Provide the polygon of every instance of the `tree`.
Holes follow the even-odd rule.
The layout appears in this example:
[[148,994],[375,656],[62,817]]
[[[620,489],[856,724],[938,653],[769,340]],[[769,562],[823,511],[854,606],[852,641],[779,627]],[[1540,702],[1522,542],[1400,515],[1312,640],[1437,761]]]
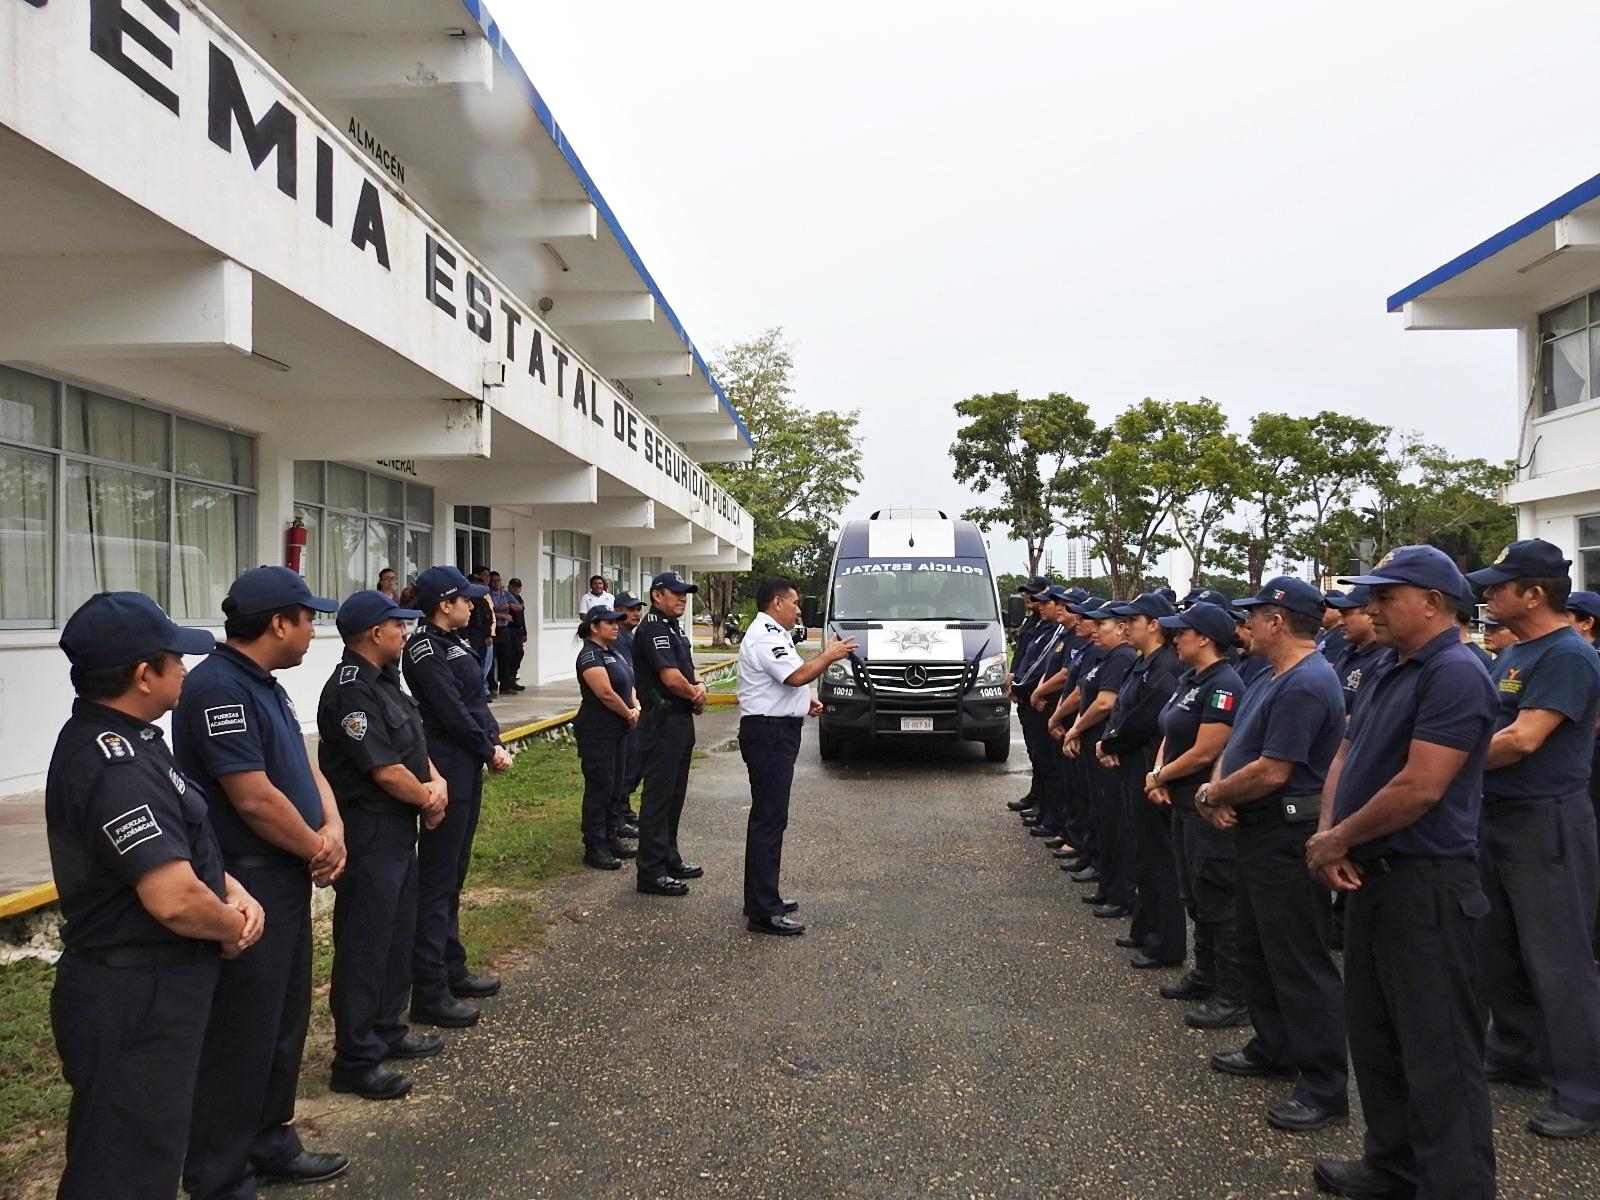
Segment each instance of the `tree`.
[[1393,430],[1364,419],[1326,410],[1303,422],[1304,437],[1292,466],[1294,498],[1306,511],[1297,536],[1290,540],[1290,549],[1313,562],[1312,581],[1320,581],[1334,561],[1342,561],[1349,555],[1351,526],[1346,518],[1333,519],[1356,492],[1373,483],[1383,474],[1384,448]]
[[1252,592],[1260,588],[1266,568],[1275,556],[1281,556],[1294,539],[1298,523],[1297,510],[1300,497],[1291,472],[1309,443],[1308,420],[1277,413],[1258,413],[1253,419],[1245,446],[1250,458],[1244,463],[1239,486],[1245,511],[1245,529],[1219,529],[1216,534],[1217,545],[1226,552],[1221,564],[1233,570],[1242,570]]
[[1203,397],[1195,404],[1180,403],[1173,406],[1179,437],[1178,449],[1185,476],[1174,498],[1172,513],[1173,533],[1192,561],[1190,586],[1200,586],[1208,579],[1207,568],[1218,560],[1212,536],[1238,504],[1246,481],[1246,452],[1236,435],[1227,430],[1227,419],[1216,403]]
[[954,405],[958,415],[967,419],[950,451],[955,464],[954,480],[993,500],[961,514],[986,530],[997,524],[1004,525],[1009,536],[1026,547],[1029,574],[1036,574],[1046,539],[1062,525],[1055,512],[1058,482],[1087,457],[1092,457],[1101,436],[1085,405],[1064,394],[1051,393],[1043,399],[1023,399],[1017,391],[974,395]]
[[[755,525],[752,576],[782,575],[809,579],[814,575],[818,544],[831,545],[839,514],[854,496],[862,478],[858,411],[811,410],[792,399],[793,347],[775,326],[752,339],[719,348],[712,369],[735,411],[741,415],[755,445],[749,462],[708,464],[704,470],[744,507]],[[706,598],[713,618],[713,644],[722,645],[722,624],[738,599],[738,580],[730,573],[712,573],[707,579]]]

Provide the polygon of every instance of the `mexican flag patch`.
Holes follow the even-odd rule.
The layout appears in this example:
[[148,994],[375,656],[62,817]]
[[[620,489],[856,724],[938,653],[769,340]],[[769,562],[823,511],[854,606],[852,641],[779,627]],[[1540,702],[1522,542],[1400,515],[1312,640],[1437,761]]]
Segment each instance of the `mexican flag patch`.
[[1209,698],[1209,707],[1224,712],[1232,712],[1235,706],[1235,698],[1232,692],[1219,690],[1212,693]]

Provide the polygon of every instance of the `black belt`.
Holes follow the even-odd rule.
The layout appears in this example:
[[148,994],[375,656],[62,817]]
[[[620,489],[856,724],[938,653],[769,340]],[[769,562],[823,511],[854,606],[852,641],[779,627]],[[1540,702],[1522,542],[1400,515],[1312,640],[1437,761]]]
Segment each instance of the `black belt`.
[[280,853],[270,854],[224,855],[225,865],[231,868],[256,869],[283,869],[296,868],[305,869],[307,865],[304,861],[289,855]]
[[1576,791],[1568,793],[1534,796],[1497,797],[1487,795],[1483,797],[1482,810],[1484,817],[1491,818],[1500,814],[1528,811],[1567,800],[1582,798],[1587,799],[1588,795],[1587,791]]
[[789,726],[799,726],[804,724],[805,718],[796,716],[744,715],[741,720],[759,721]]
[[1365,859],[1355,860],[1355,864],[1363,875],[1382,875],[1410,867],[1436,868],[1452,864],[1471,864],[1473,860],[1462,857],[1419,856],[1396,854],[1389,854]]
[[216,942],[189,940],[143,945],[132,945],[90,950],[68,949],[67,953],[74,958],[97,965],[114,968],[131,968],[187,965],[217,959],[218,949]]
[[1282,793],[1241,806],[1235,806],[1234,810],[1240,827],[1249,827],[1268,824],[1285,824],[1282,800],[1298,797],[1307,798],[1320,797],[1320,793]]

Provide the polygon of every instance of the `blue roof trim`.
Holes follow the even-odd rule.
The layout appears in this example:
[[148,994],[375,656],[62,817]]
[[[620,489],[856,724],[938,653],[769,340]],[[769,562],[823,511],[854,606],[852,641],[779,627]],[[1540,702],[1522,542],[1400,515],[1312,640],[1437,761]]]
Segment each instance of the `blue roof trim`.
[[1386,308],[1390,312],[1399,312],[1403,305],[1481,263],[1500,251],[1592,200],[1600,198],[1600,175],[1596,175],[1527,216],[1389,297]]
[[478,25],[492,48],[511,73],[541,123],[576,175],[604,221],[691,355],[696,369],[706,380],[747,444],[753,447],[754,441],[739,415],[728,400],[722,387],[712,375],[704,359],[640,257],[615,215],[552,114],[482,0],[460,0],[464,7]]

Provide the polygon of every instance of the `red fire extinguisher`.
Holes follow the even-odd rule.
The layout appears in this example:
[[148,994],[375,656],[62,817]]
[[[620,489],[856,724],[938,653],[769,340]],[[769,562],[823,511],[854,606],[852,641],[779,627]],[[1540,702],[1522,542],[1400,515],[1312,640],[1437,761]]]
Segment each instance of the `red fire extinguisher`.
[[301,518],[297,516],[287,531],[286,542],[286,566],[297,574],[304,575],[305,553],[308,542],[308,530]]

